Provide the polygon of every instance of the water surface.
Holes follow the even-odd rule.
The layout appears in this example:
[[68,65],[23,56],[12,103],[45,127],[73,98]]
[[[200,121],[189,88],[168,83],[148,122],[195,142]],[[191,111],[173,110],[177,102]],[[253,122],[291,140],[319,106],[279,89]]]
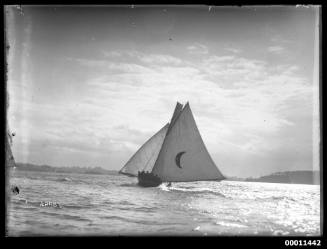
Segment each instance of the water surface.
[[320,235],[320,185],[314,185],[226,181],[218,182],[205,182],[175,183],[169,188],[164,185],[154,188],[141,188],[136,183],[138,179],[121,175],[107,175],[73,174],[40,172],[14,171],[11,180],[11,184],[17,184],[21,190],[19,195],[13,196],[7,203],[7,235],[12,236],[34,236],[57,235],[63,236],[78,235],[102,235],[106,236],[119,235],[187,235],[205,236],[216,235],[230,236],[263,235],[285,235],[316,236]]

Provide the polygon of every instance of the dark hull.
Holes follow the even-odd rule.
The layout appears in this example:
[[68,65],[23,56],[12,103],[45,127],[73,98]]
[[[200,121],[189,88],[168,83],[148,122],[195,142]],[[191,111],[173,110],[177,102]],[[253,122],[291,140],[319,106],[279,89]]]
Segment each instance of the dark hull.
[[138,174],[138,185],[142,186],[143,187],[155,187],[159,186],[162,182],[160,178],[156,176],[151,173],[144,173],[142,174]]

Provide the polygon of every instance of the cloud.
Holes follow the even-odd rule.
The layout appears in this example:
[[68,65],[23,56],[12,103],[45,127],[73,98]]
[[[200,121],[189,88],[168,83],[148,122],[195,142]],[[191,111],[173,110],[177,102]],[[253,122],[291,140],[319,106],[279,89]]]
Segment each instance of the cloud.
[[282,53],[285,49],[283,48],[285,47],[277,46],[271,46],[269,47],[268,48],[268,52],[278,54]]
[[208,54],[208,49],[205,45],[197,43],[196,43],[192,45],[189,45],[187,48],[187,49],[190,54],[203,55]]
[[104,51],[103,54],[106,57],[113,58],[118,57],[122,58],[123,57],[130,59],[137,60],[148,65],[155,64],[155,65],[159,64],[165,64],[177,66],[181,64],[182,64],[182,60],[176,57],[170,55],[164,54],[160,54],[142,53],[134,50],[130,51],[126,51]]
[[144,55],[139,58],[140,60],[141,61],[145,63],[162,64],[164,64],[177,65],[177,66],[182,64],[182,60],[178,58],[169,55],[151,54],[149,55]]
[[[96,102],[102,106],[110,106],[117,105],[120,99],[126,100],[126,104],[119,103],[122,109],[136,114],[122,119],[130,125],[134,124],[141,130],[151,130],[152,118],[146,117],[150,123],[144,124],[144,120],[136,121],[138,115],[152,108],[147,105],[155,100],[157,106],[161,101],[168,104],[171,100],[190,101],[194,104],[199,117],[209,116],[212,121],[215,114],[220,113],[223,121],[216,119],[221,126],[225,122],[225,134],[231,134],[230,126],[234,128],[234,134],[238,130],[244,130],[250,132],[275,132],[282,127],[294,125],[286,117],[280,116],[277,110],[283,106],[286,100],[293,97],[300,97],[311,93],[311,87],[303,85],[303,80],[296,75],[296,67],[287,65],[277,68],[271,68],[265,62],[232,56],[209,56],[196,65],[191,66],[187,63],[179,62],[180,67],[167,66],[153,67],[149,60],[149,66],[125,64],[117,64],[121,71],[117,74],[110,74],[89,83],[101,98]],[[264,146],[257,146],[258,151],[262,150]],[[170,108],[163,108],[170,114]],[[204,129],[210,130],[208,123]],[[162,113],[161,117],[170,117]],[[133,106],[128,105],[133,102]],[[206,107],[201,109],[201,105]],[[112,114],[117,116],[117,112]]]
[[102,51],[102,54],[106,57],[119,57],[123,54],[121,52],[115,51]]
[[291,44],[295,41],[288,39],[286,39],[280,35],[274,35],[270,40],[272,41],[270,42],[281,44],[281,43],[284,44]]
[[238,54],[242,52],[242,50],[241,49],[231,48],[225,48],[225,50],[231,52],[235,54]]
[[[235,167],[240,167],[244,163],[253,163],[254,157],[267,158],[272,154],[279,155],[283,141],[290,138],[286,133],[281,136],[280,132],[295,129],[298,125],[292,116],[297,105],[291,102],[296,100],[305,105],[310,106],[310,98],[313,86],[298,74],[299,68],[295,65],[284,65],[272,66],[264,61],[241,57],[236,54],[229,56],[211,55],[196,61],[190,61],[168,54],[149,54],[138,51],[113,51],[101,59],[69,58],[71,64],[78,64],[81,70],[90,69],[90,76],[83,87],[88,90],[83,94],[64,103],[51,100],[46,104],[31,104],[28,100],[19,102],[27,108],[22,119],[17,116],[16,127],[24,125],[18,132],[29,131],[31,143],[43,143],[49,147],[43,149],[51,152],[50,147],[57,152],[64,151],[66,157],[70,158],[68,151],[86,160],[84,155],[89,153],[93,160],[110,161],[109,157],[114,157],[117,169],[151,136],[161,128],[170,120],[176,101],[185,102],[189,100],[199,129],[209,151],[225,172],[232,170],[227,167],[233,161]],[[237,154],[244,160],[234,161],[227,158]],[[15,152],[20,151],[22,142],[15,146]],[[305,145],[301,136],[293,138]],[[309,111],[301,115],[312,115]],[[295,147],[301,148],[295,144],[290,144]],[[284,166],[289,162],[285,159]],[[32,145],[29,150],[35,149]]]

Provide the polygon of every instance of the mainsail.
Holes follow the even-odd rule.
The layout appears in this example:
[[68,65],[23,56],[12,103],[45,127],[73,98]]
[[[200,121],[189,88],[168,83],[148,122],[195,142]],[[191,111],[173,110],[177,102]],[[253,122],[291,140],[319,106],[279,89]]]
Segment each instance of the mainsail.
[[171,125],[170,125],[169,130],[166,135],[157,159],[153,168],[152,173],[159,176],[163,182],[183,182],[190,181],[213,180],[221,180],[226,179],[218,169],[207,150],[204,144],[196,124],[190,108],[189,103],[187,103]]
[[129,160],[119,172],[119,173],[132,176],[137,176],[138,171],[147,171],[151,172],[154,165],[155,161],[158,156],[161,147],[167,132],[170,123],[168,123],[162,128],[145,143],[139,149]]

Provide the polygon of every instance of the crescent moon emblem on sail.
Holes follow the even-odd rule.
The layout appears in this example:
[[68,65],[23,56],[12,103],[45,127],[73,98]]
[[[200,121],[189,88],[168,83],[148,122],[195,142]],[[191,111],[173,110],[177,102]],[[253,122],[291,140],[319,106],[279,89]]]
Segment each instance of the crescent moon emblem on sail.
[[176,155],[175,160],[177,167],[182,168],[182,166],[180,164],[181,156],[185,153],[187,152],[183,151],[181,152],[180,152]]

